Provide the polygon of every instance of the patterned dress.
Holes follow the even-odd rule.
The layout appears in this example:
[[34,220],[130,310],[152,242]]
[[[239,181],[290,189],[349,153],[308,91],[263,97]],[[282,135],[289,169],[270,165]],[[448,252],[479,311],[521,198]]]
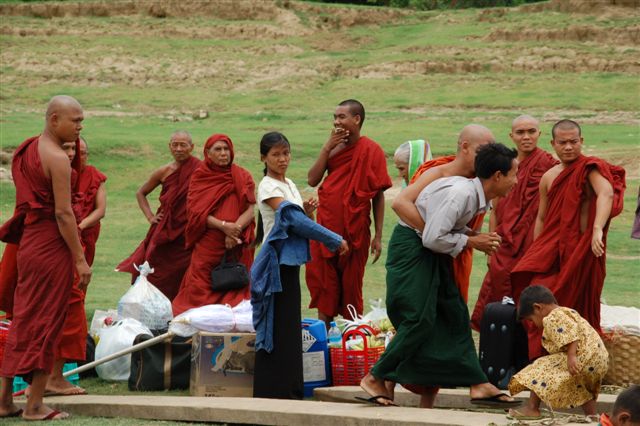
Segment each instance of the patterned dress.
[[[571,408],[580,406],[589,401],[598,397],[601,381],[608,369],[608,354],[602,341],[597,333],[584,318],[579,315],[575,310],[559,306],[543,319],[543,327],[542,346],[551,354],[539,358],[515,375],[509,383],[509,391],[513,395],[527,389],[533,392],[544,402],[552,408]],[[577,357],[581,370],[577,375],[573,376],[568,372],[566,346],[574,341],[578,341],[577,352]]]

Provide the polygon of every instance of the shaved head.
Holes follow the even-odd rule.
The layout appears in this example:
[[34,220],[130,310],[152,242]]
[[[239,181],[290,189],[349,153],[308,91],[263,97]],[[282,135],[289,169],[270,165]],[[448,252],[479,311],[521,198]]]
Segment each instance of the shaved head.
[[537,128],[539,128],[539,122],[537,119],[530,115],[523,114],[515,118],[512,122],[512,130],[517,126],[524,123],[531,124],[535,126]]
[[458,140],[458,152],[460,152],[462,148],[463,143],[466,142],[471,146],[477,145],[481,143],[488,143],[495,142],[495,138],[492,132],[486,127],[481,125],[475,124],[470,124],[465,126],[460,133]]
[[186,139],[191,144],[193,144],[191,135],[188,131],[182,130],[178,130],[173,133],[172,134],[170,140],[172,141],[175,139]]
[[578,133],[578,136],[581,136],[581,129],[578,123],[572,120],[567,119],[563,119],[554,124],[552,131],[552,137],[555,138],[556,136],[556,130],[560,130],[564,131],[577,129]]
[[74,98],[70,96],[64,95],[55,96],[49,101],[46,112],[46,119],[48,120],[54,114],[58,114],[72,110],[78,110],[82,111],[82,108],[79,102]]

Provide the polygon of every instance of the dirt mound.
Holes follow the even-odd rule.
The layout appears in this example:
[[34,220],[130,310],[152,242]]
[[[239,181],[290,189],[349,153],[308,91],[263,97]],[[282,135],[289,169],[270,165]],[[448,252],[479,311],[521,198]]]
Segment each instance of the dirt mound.
[[554,29],[519,29],[511,30],[497,28],[484,38],[490,41],[564,41],[595,42],[616,45],[624,44],[631,45],[637,45],[640,41],[640,26],[632,26],[620,28],[608,28],[589,25],[575,25],[564,28]]
[[[143,15],[159,18],[179,18],[202,17],[235,21],[266,21],[278,27],[287,34],[307,34],[319,29],[325,29],[389,23],[408,14],[408,11],[383,8],[355,8],[315,5],[287,0],[283,1],[271,0],[221,0],[206,2],[198,0],[125,0],[115,2],[109,1],[85,2],[73,3],[67,2],[31,4],[0,4],[0,16],[26,16],[49,19],[67,17],[105,17]],[[305,15],[305,23],[300,18],[300,14]]]
[[519,9],[526,12],[537,12],[550,10],[567,13],[598,14],[605,12],[612,12],[612,9],[626,9],[618,12],[627,14],[640,6],[640,0],[551,0],[550,2],[529,4],[520,7]]

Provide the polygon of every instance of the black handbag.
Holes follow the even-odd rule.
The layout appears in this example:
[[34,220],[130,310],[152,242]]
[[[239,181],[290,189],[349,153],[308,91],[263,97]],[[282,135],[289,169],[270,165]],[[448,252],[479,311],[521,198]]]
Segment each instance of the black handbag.
[[220,264],[211,271],[211,287],[214,292],[222,292],[244,288],[249,284],[249,274],[245,265],[236,261],[227,261],[227,250],[225,253]]

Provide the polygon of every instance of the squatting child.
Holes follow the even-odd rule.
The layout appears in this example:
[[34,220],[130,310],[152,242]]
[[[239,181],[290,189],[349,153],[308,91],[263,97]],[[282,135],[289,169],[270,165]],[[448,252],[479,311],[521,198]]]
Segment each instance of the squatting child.
[[531,391],[530,399],[524,407],[510,410],[510,415],[517,419],[534,419],[540,417],[540,402],[545,402],[551,409],[581,407],[586,415],[596,415],[596,400],[599,393],[601,381],[608,369],[608,353],[598,334],[585,319],[572,309],[559,306],[552,292],[546,287],[535,285],[527,288],[521,293],[518,310],[518,317],[522,320],[530,320],[539,328],[543,329],[542,345],[550,354],[537,359],[514,376],[509,383],[509,390],[512,396],[524,390]]

